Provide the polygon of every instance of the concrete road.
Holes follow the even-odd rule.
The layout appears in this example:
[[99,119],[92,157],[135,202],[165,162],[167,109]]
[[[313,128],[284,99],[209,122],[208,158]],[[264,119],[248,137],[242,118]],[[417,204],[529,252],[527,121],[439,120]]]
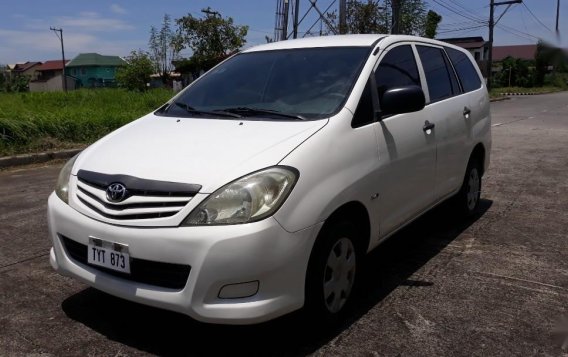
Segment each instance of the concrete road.
[[494,142],[491,167],[485,178],[481,213],[469,221],[457,220],[446,206],[441,206],[402,231],[370,255],[356,298],[343,323],[336,327],[313,328],[298,313],[260,326],[237,327],[200,324],[180,315],[135,304],[112,297],[53,273],[48,262],[49,243],[46,236],[45,204],[61,164],[0,172],[0,356],[33,354],[98,356],[173,355],[304,355],[452,355],[560,355],[568,351],[561,348],[568,334],[553,332],[568,310],[568,92],[549,95],[521,97],[493,104]]

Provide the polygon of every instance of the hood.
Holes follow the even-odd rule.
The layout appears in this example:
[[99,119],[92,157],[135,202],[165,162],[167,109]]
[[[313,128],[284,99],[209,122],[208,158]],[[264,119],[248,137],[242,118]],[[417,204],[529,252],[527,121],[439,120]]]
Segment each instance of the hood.
[[80,169],[109,174],[124,174],[146,179],[197,184],[202,185],[201,193],[211,193],[220,187],[237,178],[257,170],[276,164],[295,148],[325,125],[329,120],[305,121],[279,121],[233,120],[163,117],[150,114],[121,128],[103,138],[85,150],[74,165],[73,175]]

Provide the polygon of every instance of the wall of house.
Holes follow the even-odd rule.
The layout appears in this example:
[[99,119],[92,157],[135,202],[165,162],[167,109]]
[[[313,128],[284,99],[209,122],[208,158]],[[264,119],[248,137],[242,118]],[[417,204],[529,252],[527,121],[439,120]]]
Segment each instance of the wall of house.
[[112,66],[81,66],[79,67],[71,67],[66,69],[68,75],[72,76],[78,79],[79,83],[77,84],[81,87],[98,87],[112,85],[115,80],[116,71],[116,67]]
[[[63,91],[62,85],[62,81],[61,74],[44,81],[40,81],[30,82],[29,85],[30,92],[40,92],[59,91]],[[67,77],[67,89],[72,90],[76,89],[76,80],[71,77]]]

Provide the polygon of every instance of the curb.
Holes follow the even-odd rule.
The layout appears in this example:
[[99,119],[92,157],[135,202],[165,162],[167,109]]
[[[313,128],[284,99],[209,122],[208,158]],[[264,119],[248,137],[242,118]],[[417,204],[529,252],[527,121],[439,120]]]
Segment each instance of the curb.
[[537,92],[539,93],[531,92],[511,92],[499,93],[500,95],[507,96],[519,96],[536,95],[540,95],[549,94],[558,93],[558,91],[551,91],[547,92]]
[[499,97],[490,99],[490,102],[498,102],[508,100],[511,98],[507,97],[503,96],[505,97]]
[[19,166],[38,163],[41,163],[57,159],[66,159],[70,158],[83,150],[84,149],[70,149],[68,150],[63,150],[59,151],[38,153],[19,155],[12,156],[6,157],[0,157],[0,169],[6,168],[14,166]]

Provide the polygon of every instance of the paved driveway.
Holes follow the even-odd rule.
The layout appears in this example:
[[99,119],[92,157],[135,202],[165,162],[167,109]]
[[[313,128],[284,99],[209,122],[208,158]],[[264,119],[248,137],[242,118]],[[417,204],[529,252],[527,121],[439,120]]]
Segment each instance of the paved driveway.
[[12,170],[0,173],[0,355],[23,355],[31,353],[59,355],[110,355],[127,356],[153,354],[198,354],[295,355],[313,353],[317,355],[507,355],[562,354],[563,335],[553,334],[554,327],[568,307],[568,97],[568,92],[549,95],[522,97],[492,104],[494,142],[491,167],[486,176],[480,216],[467,221],[456,220],[446,206],[442,206],[423,217],[373,252],[366,263],[367,269],[356,299],[356,306],[349,311],[348,318],[340,327],[315,329],[296,314],[259,326],[244,327],[203,325],[180,315],[135,304],[112,297],[54,273],[48,263],[49,243],[46,236],[45,203],[61,165]]

